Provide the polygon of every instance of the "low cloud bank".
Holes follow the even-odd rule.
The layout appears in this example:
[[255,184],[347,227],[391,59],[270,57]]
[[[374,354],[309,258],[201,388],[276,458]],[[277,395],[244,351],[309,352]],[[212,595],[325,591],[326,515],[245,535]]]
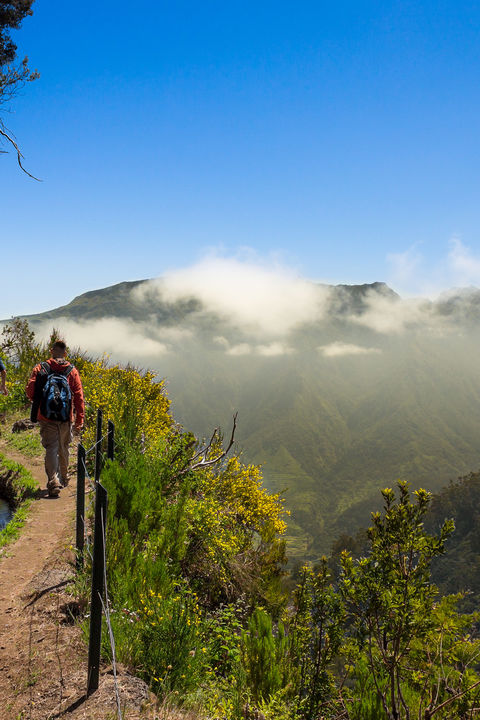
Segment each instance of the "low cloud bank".
[[234,356],[255,355],[266,357],[276,357],[284,355],[289,355],[295,352],[294,348],[284,343],[276,341],[268,344],[240,343],[232,345],[225,337],[216,337],[213,342],[224,349],[226,355]]
[[372,347],[365,347],[339,341],[318,348],[318,351],[325,357],[333,358],[345,356],[365,355],[382,353],[381,349]]
[[86,322],[76,321],[69,318],[58,318],[54,322],[48,321],[35,327],[37,335],[43,340],[48,340],[53,326],[58,329],[71,347],[80,347],[94,356],[111,355],[123,361],[139,362],[146,360],[150,361],[167,353],[171,348],[172,341],[176,342],[188,331],[182,331],[177,328],[159,330],[160,329],[126,320],[114,318],[107,318]]
[[350,316],[350,322],[369,328],[380,334],[397,334],[418,328],[431,332],[438,332],[440,328],[445,326],[445,319],[435,314],[431,301],[420,299],[394,299],[382,296],[370,291],[365,300],[365,311],[359,315]]
[[191,267],[169,272],[163,277],[149,282],[135,289],[133,294],[140,304],[155,295],[160,302],[172,303],[192,298],[199,300],[205,312],[214,314],[249,333],[271,338],[284,336],[298,325],[316,321],[324,317],[328,307],[329,289],[297,276],[284,267],[268,268],[250,262],[221,258],[208,258]]
[[[246,356],[272,358],[301,353],[303,348],[316,348],[323,357],[334,358],[375,355],[381,352],[376,342],[384,348],[386,339],[421,333],[422,337],[441,337],[473,331],[480,326],[480,291],[473,288],[445,293],[434,301],[424,297],[402,299],[383,284],[356,288],[324,286],[299,277],[283,267],[269,267],[251,262],[213,257],[203,260],[192,267],[170,272],[165,277],[143,283],[132,291],[136,308],[140,309],[140,322],[127,318],[109,317],[88,321],[76,321],[69,318],[58,318],[35,326],[41,337],[48,338],[53,325],[63,333],[70,346],[80,346],[93,355],[110,354],[114,359],[153,366],[158,358],[173,360],[181,352],[186,357],[207,349],[231,358]],[[451,245],[451,262],[468,277],[478,270],[480,277],[480,265],[460,242]],[[403,270],[407,273],[420,262],[416,256],[403,259]]]

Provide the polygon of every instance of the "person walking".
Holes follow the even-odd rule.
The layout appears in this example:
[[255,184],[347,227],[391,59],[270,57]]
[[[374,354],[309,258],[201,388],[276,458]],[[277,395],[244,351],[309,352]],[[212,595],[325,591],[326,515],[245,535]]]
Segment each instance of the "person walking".
[[4,395],[8,395],[8,391],[6,387],[6,369],[4,364],[1,358],[0,359],[0,379],[1,377],[0,386],[0,392]]
[[66,360],[66,343],[58,339],[52,346],[50,359],[35,366],[26,388],[26,394],[32,402],[31,420],[40,422],[40,433],[42,444],[45,449],[45,469],[47,477],[47,489],[49,497],[58,497],[60,490],[68,484],[68,470],[69,448],[72,437],[72,425],[78,433],[83,428],[85,409],[83,389],[78,370]]

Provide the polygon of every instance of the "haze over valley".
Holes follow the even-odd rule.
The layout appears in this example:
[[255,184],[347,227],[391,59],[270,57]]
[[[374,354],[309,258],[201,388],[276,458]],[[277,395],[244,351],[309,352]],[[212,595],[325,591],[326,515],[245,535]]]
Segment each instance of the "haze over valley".
[[480,344],[480,291],[473,287],[450,290],[433,299],[401,297],[383,282],[360,285],[327,285],[305,280],[281,268],[271,269],[216,258],[154,280],[124,283],[76,297],[69,305],[29,318],[36,332],[46,337],[53,326],[59,328],[71,346],[78,345],[95,355],[110,354],[112,361],[130,362],[153,369],[165,377],[175,419],[202,437],[219,425],[228,434],[234,411],[239,413],[237,440],[246,460],[262,464],[266,487],[283,493],[291,513],[288,532],[291,556],[311,559],[328,550],[332,541],[340,532],[352,532],[368,523],[371,511],[380,505],[380,487],[392,486],[399,477],[436,492],[452,479],[480,467],[480,374],[477,361]]

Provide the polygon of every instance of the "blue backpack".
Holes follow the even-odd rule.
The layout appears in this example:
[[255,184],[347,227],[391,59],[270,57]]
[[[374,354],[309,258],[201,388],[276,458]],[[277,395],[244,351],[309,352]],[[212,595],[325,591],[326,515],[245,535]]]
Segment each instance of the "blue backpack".
[[68,380],[68,376],[74,368],[70,363],[63,372],[53,371],[48,363],[41,363],[42,368],[38,375],[43,375],[44,381],[40,403],[40,410],[42,414],[46,419],[55,421],[66,422],[70,420],[72,396]]

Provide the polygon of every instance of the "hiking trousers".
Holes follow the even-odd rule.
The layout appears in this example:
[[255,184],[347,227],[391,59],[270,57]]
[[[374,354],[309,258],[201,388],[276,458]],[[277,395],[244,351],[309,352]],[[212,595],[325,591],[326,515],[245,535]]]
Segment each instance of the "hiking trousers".
[[40,421],[40,433],[42,444],[45,449],[45,470],[49,481],[54,482],[66,481],[68,477],[69,447],[72,437],[72,427],[70,422],[48,421]]

